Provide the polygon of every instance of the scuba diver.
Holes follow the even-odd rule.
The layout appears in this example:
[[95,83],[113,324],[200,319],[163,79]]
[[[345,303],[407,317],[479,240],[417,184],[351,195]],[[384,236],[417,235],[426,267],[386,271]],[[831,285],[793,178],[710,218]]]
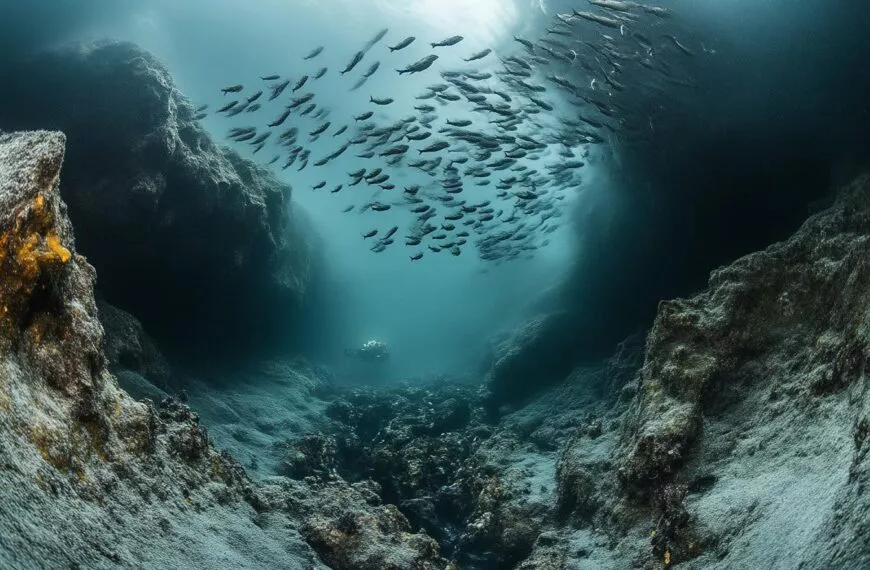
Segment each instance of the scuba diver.
[[368,340],[361,348],[355,349],[345,349],[345,355],[350,358],[355,358],[367,362],[382,362],[389,359],[389,348],[385,343],[375,340]]

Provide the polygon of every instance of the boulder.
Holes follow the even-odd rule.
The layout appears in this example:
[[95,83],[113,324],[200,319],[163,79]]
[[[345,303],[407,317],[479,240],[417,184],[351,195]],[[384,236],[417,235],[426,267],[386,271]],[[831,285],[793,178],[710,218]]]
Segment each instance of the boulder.
[[223,354],[233,354],[268,341],[290,346],[302,336],[302,315],[312,306],[319,258],[318,241],[304,213],[291,203],[291,188],[268,171],[216,144],[195,119],[195,109],[177,88],[165,67],[154,57],[130,43],[101,42],[75,45],[40,54],[0,74],[4,89],[0,111],[0,126],[9,129],[50,128],[64,131],[69,141],[62,192],[77,230],[78,246],[100,273],[99,290],[107,301],[137,316],[155,337],[166,342],[166,349],[181,352],[195,347],[232,349]]

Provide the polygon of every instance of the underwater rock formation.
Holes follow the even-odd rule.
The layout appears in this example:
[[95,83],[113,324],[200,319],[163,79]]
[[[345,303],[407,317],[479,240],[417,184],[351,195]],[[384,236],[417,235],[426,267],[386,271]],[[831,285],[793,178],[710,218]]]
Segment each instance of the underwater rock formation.
[[95,271],[76,251],[71,226],[57,188],[66,139],[58,132],[0,134],[0,452],[0,566],[14,570],[40,568],[241,568],[370,569],[447,568],[431,538],[411,533],[406,520],[392,507],[381,505],[363,485],[352,486],[342,481],[294,481],[283,479],[253,485],[238,462],[213,448],[195,413],[174,399],[136,402],[118,387],[102,351],[103,335],[93,294]]
[[573,323],[574,315],[562,312],[553,312],[536,317],[524,323],[515,330],[492,342],[489,368],[486,378],[486,384],[489,394],[488,408],[495,414],[500,406],[517,404],[563,380],[579,362],[576,352],[579,343]]
[[638,398],[628,414],[619,473],[626,492],[656,509],[661,520],[653,546],[656,555],[677,562],[700,556],[698,564],[706,569],[778,565],[784,567],[866,567],[870,562],[870,545],[864,520],[870,501],[861,490],[869,481],[866,359],[870,353],[866,317],[870,302],[870,178],[863,177],[841,191],[833,207],[810,218],[793,237],[712,273],[707,291],[695,297],[662,303],[649,338]]
[[105,332],[105,351],[110,371],[121,379],[121,386],[130,393],[135,396],[119,376],[133,373],[139,375],[147,382],[164,391],[169,389],[168,383],[171,376],[170,366],[153,339],[149,336],[135,317],[105,302],[98,301],[99,318]]
[[78,245],[100,273],[99,290],[108,302],[134,314],[169,349],[182,352],[198,342],[222,341],[237,354],[245,343],[253,347],[269,341],[290,344],[304,310],[311,306],[319,259],[317,240],[304,212],[291,204],[291,190],[266,170],[215,143],[194,118],[194,107],[178,90],[164,66],[152,56],[130,43],[78,44],[38,55],[23,63],[26,74],[13,67],[5,72],[0,123],[6,129],[50,128],[64,131],[69,140],[62,192],[77,230]]

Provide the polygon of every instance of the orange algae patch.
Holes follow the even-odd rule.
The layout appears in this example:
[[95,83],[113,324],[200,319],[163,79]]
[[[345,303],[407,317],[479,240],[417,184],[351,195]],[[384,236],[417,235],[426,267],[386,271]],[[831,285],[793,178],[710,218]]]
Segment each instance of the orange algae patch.
[[15,331],[17,319],[21,316],[44,274],[55,272],[71,261],[73,253],[62,244],[54,228],[54,216],[44,195],[39,193],[28,209],[24,209],[0,235],[0,337],[9,337]]

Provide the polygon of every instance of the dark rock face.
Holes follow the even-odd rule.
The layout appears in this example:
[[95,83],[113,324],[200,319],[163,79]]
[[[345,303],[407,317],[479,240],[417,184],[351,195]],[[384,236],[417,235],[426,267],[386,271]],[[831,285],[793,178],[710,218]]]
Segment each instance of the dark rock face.
[[9,128],[53,128],[65,131],[69,142],[62,192],[77,230],[79,246],[100,273],[99,289],[108,301],[136,315],[157,338],[167,341],[166,348],[190,348],[195,340],[227,342],[237,352],[245,342],[253,346],[269,339],[291,346],[294,327],[313,300],[318,262],[316,240],[304,214],[291,204],[291,190],[265,170],[214,143],[193,118],[195,110],[178,90],[161,62],[129,43],[101,43],[74,46],[40,55],[25,63],[26,73],[10,69],[1,80],[8,86],[0,97],[0,125]]
[[[35,132],[0,136],[0,386],[0,567],[13,569],[50,568],[122,568],[153,569],[179,567],[204,570],[223,567],[256,568],[441,570],[447,567],[431,537],[411,533],[406,519],[393,507],[381,505],[367,484],[350,485],[343,481],[293,481],[281,478],[254,485],[234,459],[214,449],[196,414],[176,400],[136,402],[117,386],[102,351],[103,335],[92,290],[96,273],[75,250],[71,227],[57,189],[65,139],[61,133]],[[115,314],[106,320],[132,326],[131,335],[119,337],[120,354],[139,331],[125,315]]]
[[137,319],[131,315],[104,302],[98,302],[100,321],[105,331],[105,353],[108,360],[109,368],[116,375],[123,371],[136,373],[158,388],[167,391],[171,372],[169,364],[161,353],[153,339],[145,331]]
[[578,348],[580,344],[574,325],[574,315],[556,312],[543,315],[530,320],[503,338],[493,342],[486,384],[490,395],[488,406],[493,414],[502,405],[519,403],[563,380],[578,363]]

